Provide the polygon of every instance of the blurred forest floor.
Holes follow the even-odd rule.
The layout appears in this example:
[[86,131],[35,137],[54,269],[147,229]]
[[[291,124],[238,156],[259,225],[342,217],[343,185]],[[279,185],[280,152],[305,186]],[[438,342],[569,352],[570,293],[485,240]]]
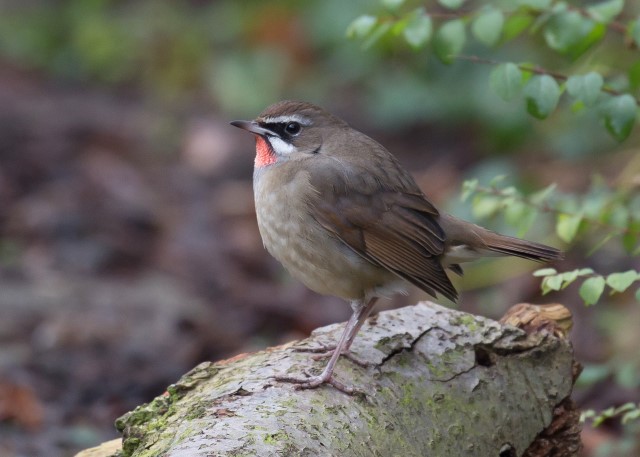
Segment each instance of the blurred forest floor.
[[[251,141],[227,124],[230,119],[206,106],[175,107],[170,113],[127,94],[63,84],[4,65],[0,71],[0,387],[0,453],[3,457],[72,455],[76,451],[114,437],[113,419],[162,393],[165,387],[202,360],[214,360],[299,338],[318,326],[348,318],[349,309],[341,300],[315,295],[291,279],[262,247],[255,220],[251,182],[253,155]],[[425,192],[439,205],[456,194],[467,170],[479,160],[472,152],[473,131],[454,140],[455,154],[437,157],[423,153],[437,147],[442,137],[453,133],[425,130],[369,131],[412,169]],[[593,319],[581,303],[568,303],[575,315],[573,339],[580,360],[597,361],[609,353]],[[549,181],[560,180],[566,188],[580,188],[588,183],[588,172],[572,165],[544,164],[534,153],[520,164]],[[502,286],[501,299],[493,318],[518,301],[541,301],[537,281],[524,272]],[[627,401],[636,393],[605,381],[576,394],[582,405],[598,408]],[[617,435],[615,426],[585,432],[586,451]],[[415,291],[380,306],[400,306],[427,297]],[[473,291],[464,294],[462,308],[480,314]],[[602,174],[619,165],[602,159]],[[638,322],[637,307],[627,315],[630,323]]]

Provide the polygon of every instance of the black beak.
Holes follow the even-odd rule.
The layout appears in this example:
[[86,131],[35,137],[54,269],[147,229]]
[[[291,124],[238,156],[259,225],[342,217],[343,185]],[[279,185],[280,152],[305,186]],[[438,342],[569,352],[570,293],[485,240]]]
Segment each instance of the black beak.
[[254,121],[237,120],[230,122],[231,125],[261,136],[274,135],[274,132],[271,131],[262,127],[256,122]]

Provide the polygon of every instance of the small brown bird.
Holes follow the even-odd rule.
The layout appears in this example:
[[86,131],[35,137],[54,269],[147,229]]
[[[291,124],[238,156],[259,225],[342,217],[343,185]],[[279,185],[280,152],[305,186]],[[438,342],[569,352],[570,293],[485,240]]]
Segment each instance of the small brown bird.
[[326,382],[347,393],[354,390],[333,378],[333,371],[340,355],[347,352],[361,326],[371,311],[377,298],[401,291],[406,280],[435,297],[437,292],[454,301],[458,294],[444,270],[462,274],[460,263],[487,256],[511,255],[538,261],[558,259],[562,254],[555,248],[499,234],[441,212],[426,198],[412,177],[382,145],[321,108],[307,102],[281,101],[268,107],[253,121],[232,121],[232,125],[253,133],[256,139],[256,152],[253,184],[258,226],[266,249],[296,278],[317,293],[341,297],[351,303],[353,313],[325,368],[320,375],[303,378],[277,377],[282,381],[296,383],[301,388],[313,388]]

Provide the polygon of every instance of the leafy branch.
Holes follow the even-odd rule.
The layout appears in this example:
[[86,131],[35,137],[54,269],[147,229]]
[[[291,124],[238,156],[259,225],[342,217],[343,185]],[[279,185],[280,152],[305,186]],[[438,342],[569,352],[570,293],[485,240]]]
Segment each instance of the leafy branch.
[[632,421],[640,419],[640,403],[629,402],[617,407],[611,407],[599,412],[592,409],[587,410],[583,412],[580,419],[582,422],[586,422],[587,419],[591,419],[594,427],[601,425],[604,421],[618,416],[622,416],[621,419],[622,424],[627,424]]
[[[565,272],[559,273],[553,268],[545,268],[534,271],[533,275],[539,277],[543,277],[541,288],[544,294],[553,291],[558,291],[567,287],[579,278],[586,278],[580,286],[579,293],[585,304],[590,305],[596,304],[602,295],[605,289],[605,285],[609,287],[611,294],[624,292],[635,282],[640,282],[640,273],[635,270],[630,270],[623,272],[617,272],[604,276],[596,273],[590,268],[583,268]],[[640,288],[635,292],[636,300],[640,303]]]
[[[549,75],[557,81],[565,82],[574,81],[568,85],[585,83],[593,87],[585,88],[590,94],[581,94],[580,92],[570,91],[571,96],[582,95],[583,97],[575,97],[579,99],[584,98],[584,95],[592,95],[587,99],[597,97],[597,92],[601,91],[615,96],[624,95],[624,93],[603,84],[603,81],[598,73],[592,72],[582,76],[568,76],[558,72],[548,70],[539,66],[533,66],[530,64],[516,64],[505,62],[474,56],[458,55],[455,59],[475,63],[499,66],[501,67],[495,71],[498,72],[511,71],[510,65],[515,65],[523,74]],[[503,91],[498,84],[494,84],[494,90],[506,100],[513,98],[509,96],[505,98]],[[636,104],[640,106],[640,99],[634,98]],[[584,88],[577,87],[578,91]],[[584,76],[588,77],[583,80]]]
[[[607,131],[620,142],[629,136],[636,121],[640,101],[630,93],[640,87],[640,65],[635,55],[625,61],[634,62],[626,69],[626,83],[620,87],[620,70],[608,70],[607,74],[595,69],[584,74],[567,75],[532,64],[501,63],[478,57],[467,57],[460,55],[467,44],[468,32],[480,43],[489,48],[504,45],[526,32],[530,35],[541,34],[548,48],[574,61],[603,41],[608,29],[624,36],[627,47],[635,54],[640,44],[640,18],[623,22],[621,16],[625,4],[624,0],[607,0],[581,9],[564,1],[544,0],[515,0],[494,5],[489,3],[472,10],[460,11],[465,0],[438,0],[439,6],[430,11],[424,6],[402,13],[405,0],[381,0],[387,14],[380,15],[363,15],[353,21],[346,32],[349,37],[362,40],[363,47],[368,48],[383,40],[394,42],[399,39],[415,50],[420,50],[430,43],[434,53],[444,64],[452,64],[456,59],[497,65],[491,75],[491,86],[506,102],[524,94],[527,113],[542,120],[555,111],[565,90],[573,100],[572,110],[593,109],[602,120]],[[607,77],[616,83],[615,87],[604,83]],[[452,12],[442,12],[440,7],[446,8]]]
[[619,237],[625,250],[633,255],[640,255],[640,211],[634,210],[636,206],[640,206],[640,195],[630,190],[621,189],[613,191],[597,180],[593,182],[590,190],[583,196],[559,193],[555,189],[555,183],[533,194],[526,196],[512,186],[501,188],[497,186],[503,177],[497,177],[487,186],[480,185],[477,180],[466,180],[463,185],[462,199],[466,200],[473,194],[473,207],[474,215],[479,218],[488,218],[503,210],[506,223],[518,229],[518,236],[523,236],[529,229],[540,213],[546,213],[555,217],[555,232],[563,241],[570,243],[580,234],[594,227],[605,230],[605,234],[601,241],[595,244],[590,253],[594,252],[615,237]]
[[[458,0],[437,0],[415,9],[418,0],[381,0],[382,13],[368,14],[355,19],[348,28],[346,35],[361,42],[363,48],[398,49],[433,55],[446,65],[466,63],[492,65],[488,85],[506,102],[521,102],[528,113],[536,119],[546,119],[559,109],[595,114],[610,135],[618,141],[627,140],[638,120],[640,101],[640,17],[631,20],[625,13],[637,14],[637,5],[623,0],[603,0],[580,8],[562,0],[509,0],[481,2]],[[567,243],[580,242],[591,247],[589,255],[615,238],[631,256],[640,256],[640,196],[637,186],[610,188],[596,176],[588,190],[581,195],[558,192],[554,184],[533,194],[525,194],[513,187],[502,185],[499,177],[484,187],[475,179],[464,183],[462,199],[471,199],[473,212],[478,219],[503,214],[506,223],[516,228],[519,236],[523,236],[535,223],[552,224],[558,237]],[[640,303],[640,271],[636,268],[603,274],[591,268],[578,268],[567,272],[545,267],[533,274],[540,278],[543,293],[561,290],[573,284],[579,285],[579,295],[587,306],[604,300],[605,294],[628,294],[635,287],[635,298]],[[600,366],[588,365],[580,378],[587,382],[589,368],[600,380],[612,373],[621,385],[637,387],[637,361],[616,361]],[[640,419],[640,403],[629,403],[599,411],[587,410],[581,420],[592,420],[595,427],[610,418],[621,417],[624,424]],[[487,49],[489,54],[497,49],[502,51],[498,59],[485,57],[482,52]],[[549,58],[543,46],[565,59]],[[608,62],[609,53],[615,56],[615,64]],[[605,41],[609,33],[616,35]]]

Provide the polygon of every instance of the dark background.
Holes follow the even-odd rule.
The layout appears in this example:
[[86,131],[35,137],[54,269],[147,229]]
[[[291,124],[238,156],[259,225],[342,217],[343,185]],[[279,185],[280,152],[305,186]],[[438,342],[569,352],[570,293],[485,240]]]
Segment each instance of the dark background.
[[[264,250],[256,226],[251,185],[253,138],[227,124],[231,119],[255,117],[266,105],[285,98],[306,99],[326,107],[388,147],[414,175],[425,192],[440,208],[472,220],[471,204],[459,201],[461,182],[474,176],[485,183],[500,174],[526,192],[557,182],[560,192],[583,192],[596,174],[609,186],[634,178],[640,173],[637,134],[617,145],[595,119],[561,110],[545,122],[534,121],[517,103],[507,104],[489,90],[487,66],[460,61],[448,67],[427,55],[383,46],[367,50],[344,37],[347,25],[358,15],[377,9],[371,1],[190,1],[172,2],[112,0],[2,1],[0,8],[0,456],[65,456],[116,436],[113,419],[157,395],[194,365],[306,336],[314,327],[347,319],[351,308],[337,298],[318,296],[290,278]],[[515,259],[500,259],[465,268],[466,276],[454,282],[463,292],[459,308],[495,318],[520,301],[565,303],[574,313],[573,339],[578,358],[588,366],[575,397],[583,407],[602,408],[638,399],[640,309],[630,295],[607,297],[596,307],[584,307],[574,287],[542,298],[538,280],[529,274],[539,266]],[[554,237],[551,221],[541,217],[526,237],[569,249],[561,270],[589,266],[603,272],[639,268],[615,246],[605,247],[588,258],[589,238],[567,247]],[[614,422],[585,432],[586,455],[634,455],[635,432]],[[377,309],[406,305],[428,297],[413,288],[409,296],[381,302]],[[481,223],[511,234],[515,232],[499,218]],[[527,43],[516,43],[510,53],[533,55]],[[542,62],[555,62],[554,57],[535,51]]]

